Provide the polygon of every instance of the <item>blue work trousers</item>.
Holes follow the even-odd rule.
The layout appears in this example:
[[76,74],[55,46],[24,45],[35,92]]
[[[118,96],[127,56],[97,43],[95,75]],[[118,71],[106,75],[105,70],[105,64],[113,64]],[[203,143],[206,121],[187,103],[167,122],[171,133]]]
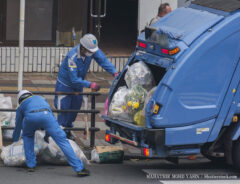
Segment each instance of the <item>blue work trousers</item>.
[[34,137],[35,131],[41,129],[45,129],[47,134],[51,136],[56,143],[61,149],[66,157],[69,164],[71,165],[75,172],[81,171],[84,167],[84,166],[80,159],[78,159],[71,146],[68,140],[67,140],[65,132],[61,129],[56,119],[51,112],[47,111],[42,111],[44,112],[39,112],[27,113],[24,118],[23,123],[23,134],[24,148],[26,160],[26,163],[28,167],[35,167],[36,165],[36,157],[34,151]]
[[[56,109],[67,110],[80,110],[82,103],[82,95],[56,95],[54,101],[54,105]],[[75,113],[58,113],[58,121],[61,126],[66,127],[73,127],[73,123],[75,120],[78,113],[74,112]],[[65,86],[59,82],[57,80],[56,87],[56,92],[75,92],[69,87]],[[82,90],[78,91],[81,92],[82,92]]]

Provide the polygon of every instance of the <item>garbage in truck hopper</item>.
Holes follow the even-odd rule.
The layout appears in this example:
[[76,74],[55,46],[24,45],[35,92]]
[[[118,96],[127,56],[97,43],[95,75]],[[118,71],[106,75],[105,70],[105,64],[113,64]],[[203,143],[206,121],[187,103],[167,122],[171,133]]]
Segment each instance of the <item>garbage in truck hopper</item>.
[[145,126],[145,107],[151,97],[156,90],[154,77],[150,69],[143,61],[139,61],[130,66],[127,71],[124,77],[125,82],[127,86],[122,86],[118,88],[118,89],[113,96],[110,106],[109,111],[109,117],[115,119],[124,121],[136,124],[139,126]]

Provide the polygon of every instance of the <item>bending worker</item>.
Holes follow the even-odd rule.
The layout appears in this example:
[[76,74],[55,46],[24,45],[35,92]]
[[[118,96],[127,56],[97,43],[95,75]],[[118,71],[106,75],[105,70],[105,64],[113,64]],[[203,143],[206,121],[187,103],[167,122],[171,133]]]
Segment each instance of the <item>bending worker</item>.
[[79,176],[85,176],[89,175],[89,171],[85,169],[83,164],[80,159],[78,159],[73,150],[69,142],[66,138],[66,134],[60,127],[50,108],[50,107],[46,100],[40,96],[33,96],[32,93],[26,90],[21,90],[18,95],[18,100],[19,106],[16,113],[16,123],[15,128],[13,134],[13,142],[19,141],[20,134],[22,129],[22,134],[24,145],[24,149],[27,168],[28,166],[28,171],[33,172],[36,166],[36,157],[34,151],[34,139],[35,131],[41,129],[45,129],[47,134],[51,136],[56,143],[61,149],[66,157],[69,163],[77,174]]
[[[100,89],[99,84],[85,80],[86,75],[91,63],[92,59],[93,59],[104,69],[115,77],[118,75],[118,74],[115,68],[109,61],[104,54],[98,47],[98,42],[95,36],[91,34],[85,34],[80,40],[80,44],[73,48],[67,55],[61,64],[56,85],[55,92],[82,92],[84,87],[86,88],[90,88],[97,91]],[[56,94],[54,101],[55,109],[68,110],[78,110],[81,108],[82,100],[82,95],[64,95],[66,96],[61,95],[57,96]],[[73,127],[73,123],[76,119],[77,113],[58,113],[58,121],[62,127]],[[70,131],[66,131],[67,138],[75,140]]]

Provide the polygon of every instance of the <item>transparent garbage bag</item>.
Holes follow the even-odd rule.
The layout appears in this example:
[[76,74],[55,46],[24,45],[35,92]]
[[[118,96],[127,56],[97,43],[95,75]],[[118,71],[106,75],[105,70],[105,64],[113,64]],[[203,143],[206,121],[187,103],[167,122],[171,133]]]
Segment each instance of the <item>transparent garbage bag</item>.
[[131,122],[132,120],[129,116],[128,109],[127,111],[126,99],[125,99],[129,92],[129,91],[126,86],[122,86],[124,87],[119,87],[117,91],[114,95],[111,102],[109,109],[109,113],[108,114],[111,118],[120,120],[129,121]]
[[[0,112],[0,118],[1,126],[9,126],[10,121],[12,116],[12,112]],[[0,95],[0,108],[5,109],[10,109],[12,108],[12,104],[11,97],[5,97],[2,95]]]
[[[2,135],[4,140],[11,140],[12,138],[13,130],[3,130],[3,134]],[[15,120],[16,114],[17,113],[13,112],[11,118],[9,122],[9,125],[7,126],[11,127],[15,127]]]
[[[8,146],[2,148],[1,159],[2,159],[5,166],[21,166],[25,165],[25,160],[26,162],[24,150],[23,141],[21,138],[19,141],[15,142]],[[34,150],[36,157],[40,152],[40,151],[44,149],[44,141],[43,139],[44,133],[40,132],[41,131],[36,131],[35,135],[35,139]]]
[[[67,159],[62,151],[51,137],[49,137],[49,144],[47,144],[47,146],[42,152],[40,155],[40,160],[47,163],[51,164],[60,165],[68,164],[68,163]],[[80,148],[74,141],[70,140],[68,140],[74,151],[77,157],[85,164],[89,164],[89,162],[88,160],[81,149]]]
[[142,61],[139,61],[139,62],[132,64],[134,65],[129,66],[124,78],[126,83],[128,87],[128,88],[132,88],[136,85],[142,85],[145,89],[150,90],[155,84],[155,82],[151,71],[147,65]]
[[91,161],[98,163],[100,163],[99,153],[98,153],[97,149],[93,149],[91,152]]
[[156,86],[152,88],[147,94],[146,98],[144,102],[143,114],[145,117],[145,112],[147,105],[148,104],[150,99],[151,99],[157,88],[157,86]]
[[137,112],[142,110],[144,106],[144,102],[147,95],[147,91],[140,85],[136,85],[131,89],[130,89],[128,94],[126,96],[126,102],[128,111],[130,116],[134,119],[134,117]]
[[134,123],[135,123],[139,126],[145,127],[145,113],[146,107],[149,101],[152,97],[157,88],[156,86],[154,87],[148,92],[146,97],[144,101],[144,105],[143,109],[137,112],[134,116]]

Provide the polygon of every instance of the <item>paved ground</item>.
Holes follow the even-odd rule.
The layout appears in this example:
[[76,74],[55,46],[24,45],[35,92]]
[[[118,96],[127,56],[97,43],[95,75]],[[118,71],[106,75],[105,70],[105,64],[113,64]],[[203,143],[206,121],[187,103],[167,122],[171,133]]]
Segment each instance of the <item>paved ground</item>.
[[[0,183],[7,184],[44,184],[64,184],[68,183],[75,184],[84,183],[95,184],[93,183],[102,184],[131,184],[135,183],[142,184],[169,184],[173,183],[182,184],[188,183],[191,184],[239,184],[240,182],[239,171],[237,171],[224,165],[214,165],[206,159],[200,158],[198,160],[192,161],[185,159],[181,159],[179,165],[176,165],[164,160],[128,160],[121,164],[92,164],[86,167],[91,171],[91,176],[84,178],[78,178],[69,166],[59,166],[41,165],[37,167],[36,172],[32,173],[28,173],[24,168],[6,167],[0,165]],[[211,177],[220,178],[220,180],[212,179],[208,179]],[[231,177],[233,179],[226,179]]]

